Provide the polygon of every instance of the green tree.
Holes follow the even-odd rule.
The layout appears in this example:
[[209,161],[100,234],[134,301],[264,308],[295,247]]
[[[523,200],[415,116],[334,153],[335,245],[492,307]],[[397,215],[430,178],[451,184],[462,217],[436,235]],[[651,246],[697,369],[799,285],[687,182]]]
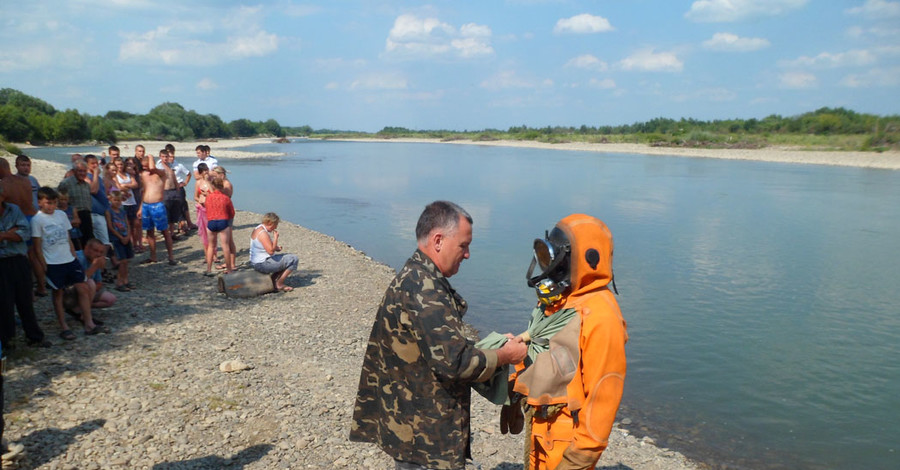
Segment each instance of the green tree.
[[229,127],[231,128],[233,135],[240,137],[250,137],[258,134],[254,125],[250,120],[246,119],[239,119],[233,121],[229,123]]

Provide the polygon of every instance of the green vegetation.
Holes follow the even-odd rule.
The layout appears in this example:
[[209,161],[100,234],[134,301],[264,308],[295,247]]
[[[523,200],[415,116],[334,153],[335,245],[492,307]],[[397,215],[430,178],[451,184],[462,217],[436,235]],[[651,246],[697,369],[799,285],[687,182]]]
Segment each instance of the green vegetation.
[[879,116],[859,113],[841,108],[822,108],[796,117],[769,116],[763,119],[702,121],[683,118],[679,120],[658,118],[645,122],[618,126],[542,127],[515,126],[505,131],[493,129],[474,131],[419,131],[398,127],[386,127],[374,134],[348,133],[337,133],[325,137],[363,137],[384,139],[401,138],[437,138],[445,141],[462,140],[480,141],[515,140],[555,143],[583,142],[588,143],[633,143],[653,146],[715,148],[759,148],[776,145],[819,150],[844,150],[881,151],[900,148],[900,116]]
[[846,150],[881,151],[900,148],[900,115],[884,116],[858,113],[842,108],[825,108],[793,117],[774,115],[763,118],[704,121],[685,118],[678,119],[656,118],[649,121],[617,126],[543,127],[514,126],[506,130],[488,129],[469,131],[431,130],[413,130],[402,127],[386,127],[376,133],[324,129],[314,130],[309,126],[283,127],[273,119],[262,122],[239,119],[226,123],[214,114],[201,115],[176,103],[164,103],[141,115],[120,111],[110,111],[104,116],[92,116],[73,110],[59,111],[44,101],[9,88],[0,90],[0,147],[17,154],[18,149],[5,142],[72,143],[89,141],[110,142],[127,139],[188,140],[261,136],[314,136],[322,138],[428,138],[446,141],[467,140],[478,142],[501,140],[517,140],[550,143],[584,142],[589,143],[631,143],[671,147],[730,148],[760,148],[768,146],[784,146],[820,150]]
[[103,116],[93,116],[70,109],[60,112],[48,103],[13,89],[0,89],[0,145],[9,142],[29,142],[33,144],[56,143],[77,143],[91,141],[114,143],[120,140],[133,139],[171,140],[178,141],[238,137],[269,136],[284,137],[287,133],[274,118],[263,122],[254,122],[247,119],[240,119],[226,123],[214,114],[202,115],[192,110],[185,110],[179,103],[163,103],[153,108],[145,116],[122,111],[109,111]]

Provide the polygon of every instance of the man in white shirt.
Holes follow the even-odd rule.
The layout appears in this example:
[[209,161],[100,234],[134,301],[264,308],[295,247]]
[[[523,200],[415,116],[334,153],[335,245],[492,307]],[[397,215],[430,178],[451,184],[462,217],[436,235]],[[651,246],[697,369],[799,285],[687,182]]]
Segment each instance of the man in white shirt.
[[206,163],[209,171],[212,172],[218,165],[217,159],[209,155],[210,153],[210,147],[202,144],[195,148],[197,159],[193,164],[193,172],[195,179],[199,178],[198,167],[200,163]]

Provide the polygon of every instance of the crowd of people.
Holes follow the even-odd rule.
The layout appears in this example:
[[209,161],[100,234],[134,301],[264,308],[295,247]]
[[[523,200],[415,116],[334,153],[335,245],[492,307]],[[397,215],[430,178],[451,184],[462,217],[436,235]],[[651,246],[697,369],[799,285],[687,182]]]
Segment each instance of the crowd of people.
[[[50,295],[59,330],[58,335],[64,342],[78,339],[70,326],[71,319],[81,323],[86,337],[111,332],[105,323],[94,315],[95,311],[115,304],[119,295],[141,288],[129,279],[129,265],[135,254],[148,253],[140,264],[158,263],[157,236],[165,242],[167,266],[176,266],[180,262],[174,257],[173,243],[197,233],[202,243],[207,276],[235,272],[237,251],[232,232],[235,211],[231,199],[234,187],[208,145],[198,145],[191,170],[176,159],[174,145],[168,144],[153,158],[143,145],[135,145],[133,157],[122,157],[118,146],[110,146],[100,156],[72,154],[70,167],[61,181],[40,183],[31,173],[31,158],[20,154],[15,160],[15,174],[7,159],[0,157],[0,344],[3,359],[14,348],[17,323],[16,312],[28,347],[52,347],[39,323],[35,309],[35,299]],[[249,265],[260,272],[271,275],[276,290],[291,291],[284,281],[298,266],[299,258],[295,255],[278,253],[278,215],[269,212],[251,236]],[[192,222],[186,188],[193,178],[197,223]],[[16,451],[16,446],[1,442],[0,454]],[[221,264],[216,263],[218,247],[224,251]],[[2,403],[2,377],[0,373],[0,407]],[[0,415],[0,439],[3,431],[3,421]]]

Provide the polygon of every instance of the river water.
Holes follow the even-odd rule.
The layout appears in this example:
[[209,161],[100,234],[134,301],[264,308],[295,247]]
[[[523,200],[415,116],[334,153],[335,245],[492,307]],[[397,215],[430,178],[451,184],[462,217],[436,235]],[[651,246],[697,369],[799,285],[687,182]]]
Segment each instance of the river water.
[[[718,468],[900,468],[900,278],[900,171],[756,162],[455,145],[302,141],[289,144],[253,146],[252,150],[288,153],[277,159],[223,161],[236,188],[234,203],[238,209],[260,212],[274,211],[287,220],[333,236],[397,269],[414,250],[414,223],[425,204],[436,199],[449,199],[465,207],[475,219],[471,258],[451,281],[471,305],[467,320],[482,331],[521,332],[536,298],[524,284],[532,240],[570,213],[583,212],[605,220],[615,239],[615,273],[620,305],[629,327],[629,366],[622,415],[632,419],[632,430]],[[67,162],[66,149],[34,149],[33,156]]]

